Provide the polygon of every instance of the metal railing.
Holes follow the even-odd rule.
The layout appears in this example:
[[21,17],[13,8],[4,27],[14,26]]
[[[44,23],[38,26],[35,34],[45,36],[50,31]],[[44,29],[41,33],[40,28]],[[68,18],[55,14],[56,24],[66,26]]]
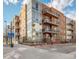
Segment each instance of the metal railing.
[[43,14],[47,13],[53,16],[58,17],[57,13],[50,13],[52,12],[48,9],[45,9],[41,12],[43,12]]
[[45,32],[52,33],[58,33],[59,31],[58,30],[50,29],[43,29],[44,34]]

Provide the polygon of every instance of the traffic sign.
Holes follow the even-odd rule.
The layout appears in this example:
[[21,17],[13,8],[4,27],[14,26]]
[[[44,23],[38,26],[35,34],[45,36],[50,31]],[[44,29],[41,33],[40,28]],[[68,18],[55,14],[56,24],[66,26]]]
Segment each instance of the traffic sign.
[[8,38],[13,38],[14,36],[14,32],[8,32]]

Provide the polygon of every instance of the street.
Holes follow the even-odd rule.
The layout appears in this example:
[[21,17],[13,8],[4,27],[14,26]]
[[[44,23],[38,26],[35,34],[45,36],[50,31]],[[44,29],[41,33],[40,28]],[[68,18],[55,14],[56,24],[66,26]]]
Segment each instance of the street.
[[76,59],[76,48],[75,44],[57,44],[53,45],[50,47],[34,47],[33,45],[33,47],[25,45],[23,45],[17,44],[19,45],[15,45],[13,48],[9,47],[4,47],[3,50],[3,58],[6,59]]

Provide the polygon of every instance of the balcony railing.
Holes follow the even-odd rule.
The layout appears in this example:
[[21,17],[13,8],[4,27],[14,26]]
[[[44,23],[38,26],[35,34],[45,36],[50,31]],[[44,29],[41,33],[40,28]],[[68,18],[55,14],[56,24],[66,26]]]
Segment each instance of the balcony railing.
[[52,33],[54,34],[56,34],[60,31],[56,30],[53,30]]
[[50,21],[50,19],[44,19],[43,22],[44,24],[48,24],[58,26],[57,22],[53,21],[55,22]]
[[50,29],[43,29],[43,33],[52,33],[52,30]]
[[18,23],[21,21],[18,19],[16,19],[15,22]]
[[67,27],[67,30],[73,30],[73,27]]
[[16,36],[19,36],[21,34],[18,32],[16,32]]
[[49,29],[45,29],[44,28],[43,33],[53,33],[54,34],[59,32],[57,30]]
[[16,26],[15,29],[19,29],[19,26]]
[[74,22],[72,21],[67,22],[68,25],[74,25]]
[[49,11],[51,10],[45,9],[43,10],[43,14],[48,14],[52,16],[58,17],[58,16],[55,12],[54,14]]
[[44,19],[43,23],[53,24],[52,23],[49,19]]
[[20,30],[19,29],[15,29],[15,32],[19,32]]
[[58,26],[58,23],[56,22],[52,22],[53,25]]
[[68,36],[73,36],[73,33],[69,34],[66,35]]

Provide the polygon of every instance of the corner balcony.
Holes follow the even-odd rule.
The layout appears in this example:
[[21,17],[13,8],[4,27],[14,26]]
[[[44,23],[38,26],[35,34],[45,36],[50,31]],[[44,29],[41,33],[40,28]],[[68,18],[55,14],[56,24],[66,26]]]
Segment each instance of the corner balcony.
[[45,9],[41,12],[44,14],[48,15],[49,16],[53,16],[58,18],[58,15],[57,14],[53,14],[52,12],[49,11],[51,10]]

